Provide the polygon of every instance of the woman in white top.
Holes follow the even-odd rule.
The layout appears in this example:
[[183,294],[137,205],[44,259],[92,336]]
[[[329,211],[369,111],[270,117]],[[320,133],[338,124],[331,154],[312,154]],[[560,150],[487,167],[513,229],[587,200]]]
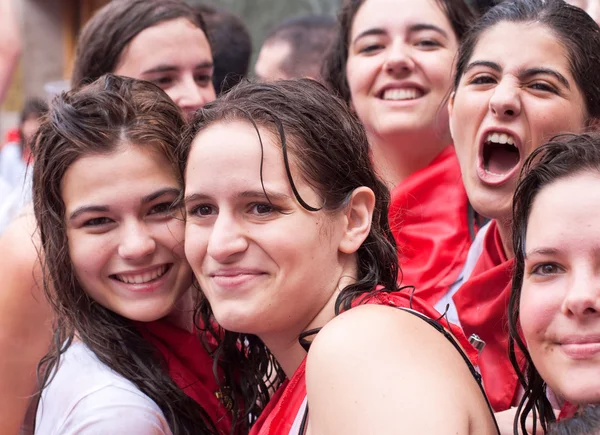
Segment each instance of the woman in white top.
[[[150,83],[108,75],[82,89],[63,94],[54,101],[47,119],[40,128],[34,146],[34,206],[43,248],[44,287],[57,315],[53,347],[39,366],[44,388],[37,412],[35,428],[38,434],[160,434],[225,433],[230,431],[227,414],[218,414],[219,403],[213,391],[198,398],[199,381],[190,393],[186,388],[186,369],[172,366],[174,355],[164,353],[166,348],[178,346],[168,338],[182,335],[169,330],[193,331],[193,294],[190,290],[191,272],[183,254],[184,223],[172,205],[183,185],[176,169],[176,148],[185,121],[178,108],[165,93]],[[212,360],[204,350],[204,365],[206,384],[212,377]],[[164,329],[171,332],[161,335],[162,341],[155,341],[149,336]]]

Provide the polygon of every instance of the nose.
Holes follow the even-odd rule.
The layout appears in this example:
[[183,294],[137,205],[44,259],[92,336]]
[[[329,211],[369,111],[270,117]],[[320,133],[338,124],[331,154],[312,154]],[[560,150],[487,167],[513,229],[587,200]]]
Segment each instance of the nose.
[[214,100],[216,96],[212,81],[203,86],[198,84],[194,76],[191,74],[182,78],[176,89],[173,89],[173,93],[177,94],[176,96],[170,95],[171,97],[182,110],[187,115],[191,114],[209,102]]
[[492,97],[490,98],[489,105],[490,111],[497,117],[501,119],[506,118],[510,119],[519,115],[521,111],[521,103],[518,86],[508,79],[504,79],[495,87]]
[[216,219],[208,242],[207,253],[216,261],[220,263],[226,263],[236,257],[236,255],[245,252],[248,247],[248,240],[243,228],[233,216],[228,216],[221,211]]
[[121,243],[119,244],[118,253],[123,259],[132,260],[143,259],[154,252],[156,248],[156,242],[153,236],[146,226],[141,222],[135,222],[124,227],[124,231],[122,233]]
[[580,276],[571,281],[564,300],[562,309],[565,314],[580,317],[600,314],[600,278],[591,276],[587,273],[586,276]]
[[409,73],[413,71],[415,67],[415,64],[411,54],[410,48],[403,42],[396,40],[389,47],[387,51],[384,65],[384,69],[390,74],[395,76]]

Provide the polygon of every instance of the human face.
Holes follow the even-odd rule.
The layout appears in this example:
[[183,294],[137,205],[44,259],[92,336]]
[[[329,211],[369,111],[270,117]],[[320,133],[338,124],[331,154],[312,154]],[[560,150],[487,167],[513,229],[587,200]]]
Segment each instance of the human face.
[[571,4],[580,8],[587,12],[597,23],[600,23],[600,0],[567,0],[567,3]]
[[64,202],[69,251],[76,277],[87,294],[102,306],[129,319],[139,321],[152,321],[166,316],[172,311],[176,303],[191,284],[191,272],[184,258],[183,247],[184,224],[182,219],[175,219],[168,209],[181,190],[171,165],[163,155],[149,147],[123,145],[118,151],[110,154],[85,156],[75,161],[67,170],[62,180],[61,193]]
[[563,46],[546,27],[535,24],[502,22],[483,33],[467,66],[449,106],[451,117],[451,128],[464,182],[470,202],[477,212],[488,218],[506,220],[511,216],[512,198],[523,161],[531,152],[556,134],[563,132],[579,132],[584,128],[586,117],[584,98],[570,71],[568,57]]
[[281,67],[283,63],[291,54],[291,47],[289,43],[285,41],[278,41],[266,42],[261,49],[255,65],[255,73],[257,80],[264,81],[273,81],[283,79],[292,79],[282,69]]
[[204,32],[184,17],[157,24],[140,32],[128,45],[123,51],[118,65],[114,72],[116,74],[149,81],[161,87],[182,110],[188,118],[202,106],[216,98],[212,82],[213,62],[210,46]]
[[[351,28],[346,73],[353,108],[370,135],[387,137],[407,133],[418,134],[447,131],[448,120],[447,113],[440,108],[450,89],[453,69],[453,59],[457,50],[457,39],[448,19],[435,0],[367,0],[358,9]],[[400,13],[390,13],[390,11],[403,11]]]
[[536,368],[551,389],[562,398],[577,404],[600,402],[600,252],[600,228],[597,224],[597,217],[600,212],[600,174],[586,172],[567,178],[561,179],[546,187],[539,193],[533,204],[527,227],[525,271],[520,302],[520,322],[529,352]]
[[[247,121],[217,122],[201,131],[193,142],[186,172],[186,255],[218,322],[227,330],[255,334],[264,339],[277,334],[296,340],[332,297],[342,276],[341,255],[338,249],[342,235],[343,213],[310,212],[303,208],[295,198],[284,168],[281,146],[267,130],[259,127],[264,151],[262,172],[265,190],[272,204],[265,197],[260,179],[261,147],[255,129]],[[309,205],[319,206],[323,200],[304,180],[292,163],[292,177],[301,196]]]
[[23,139],[23,146],[30,146],[31,140],[39,128],[41,123],[40,118],[36,115],[29,117],[22,123],[21,127],[21,131]]

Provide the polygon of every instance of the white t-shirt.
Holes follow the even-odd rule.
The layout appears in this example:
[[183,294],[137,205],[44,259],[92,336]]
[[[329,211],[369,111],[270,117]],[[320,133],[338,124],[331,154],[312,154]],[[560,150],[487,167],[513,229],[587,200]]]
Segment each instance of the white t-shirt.
[[132,383],[113,371],[105,365],[83,343],[75,342],[61,357],[59,368],[48,386],[43,390],[36,416],[35,435],[73,435],[77,434],[94,435],[172,435],[163,414],[158,406]]

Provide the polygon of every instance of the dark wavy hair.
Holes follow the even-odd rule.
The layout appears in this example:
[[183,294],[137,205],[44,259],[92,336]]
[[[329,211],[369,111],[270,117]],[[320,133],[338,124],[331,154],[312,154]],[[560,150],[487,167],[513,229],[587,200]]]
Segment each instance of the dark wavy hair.
[[201,406],[185,394],[170,377],[165,362],[155,348],[145,340],[129,320],[95,302],[85,291],[75,274],[69,253],[65,218],[65,206],[61,193],[61,183],[68,168],[81,157],[91,155],[105,155],[115,152],[124,141],[157,150],[172,163],[172,169],[182,185],[176,157],[176,150],[185,122],[178,108],[163,91],[151,83],[106,74],[95,82],[78,90],[64,93],[55,99],[34,140],[33,198],[35,215],[41,238],[40,260],[44,273],[44,290],[55,312],[56,320],[53,345],[38,367],[42,388],[50,382],[62,355],[72,343],[75,335],[108,367],[133,383],[159,406],[174,434],[217,433],[213,423]]
[[547,27],[562,45],[567,53],[571,73],[584,97],[588,119],[600,117],[600,81],[596,72],[600,69],[600,28],[591,17],[580,8],[570,5],[561,0],[511,0],[502,2],[491,9],[469,30],[459,48],[454,85],[454,91],[458,88],[460,81],[471,58],[474,50],[484,32],[496,25],[503,22],[522,23],[534,23]]
[[[346,74],[346,68],[349,51],[351,31],[354,19],[359,9],[368,0],[346,0],[338,16],[337,27],[337,35],[323,66],[322,76],[325,83],[339,96],[348,103],[352,100]],[[435,0],[447,17],[458,40],[461,41],[463,37],[475,19],[475,15],[473,11],[464,0]]]
[[[515,433],[527,434],[526,421],[530,414],[538,418],[544,431],[548,431],[548,424],[555,421],[553,410],[546,396],[546,384],[534,365],[520,332],[519,322],[521,293],[524,276],[526,249],[526,237],[528,221],[535,198],[543,189],[560,180],[584,172],[600,173],[600,133],[590,133],[588,134],[568,134],[556,136],[547,143],[534,151],[525,162],[521,174],[521,178],[513,199],[513,219],[512,228],[515,262],[511,293],[508,308],[509,336],[509,356],[525,392],[517,410],[514,429]],[[517,356],[516,345],[525,358],[525,369],[521,369],[523,361]]]
[[[370,233],[357,252],[357,281],[342,290],[336,301],[335,313],[350,309],[352,302],[360,295],[373,292],[380,284],[390,291],[397,290],[398,263],[395,244],[388,220],[389,191],[376,175],[371,161],[367,137],[360,123],[344,102],[330,95],[325,87],[313,80],[303,79],[271,83],[243,83],[233,88],[229,93],[199,110],[184,135],[180,154],[181,172],[185,173],[187,161],[193,141],[200,131],[215,123],[237,120],[247,121],[255,127],[262,147],[259,127],[273,133],[278,139],[283,152],[283,164],[296,199],[303,208],[312,212],[334,212],[344,207],[356,188],[367,186],[375,192],[376,201]],[[236,374],[240,375],[242,389],[234,394],[234,411],[241,409],[251,418],[255,418],[270,399],[270,391],[284,379],[285,375],[269,350],[257,336],[223,330],[217,324],[208,301],[203,299],[199,311],[199,317],[218,344],[216,358],[226,366],[226,375],[230,379]],[[291,165],[297,167],[302,177],[317,190],[324,204],[307,204],[297,191],[291,172]]]
[[104,74],[111,73],[117,68],[122,53],[133,38],[146,29],[167,21],[181,18],[185,18],[198,27],[207,35],[206,25],[199,14],[182,0],[113,0],[95,14],[82,30],[78,38],[71,81],[73,87],[94,81]]

